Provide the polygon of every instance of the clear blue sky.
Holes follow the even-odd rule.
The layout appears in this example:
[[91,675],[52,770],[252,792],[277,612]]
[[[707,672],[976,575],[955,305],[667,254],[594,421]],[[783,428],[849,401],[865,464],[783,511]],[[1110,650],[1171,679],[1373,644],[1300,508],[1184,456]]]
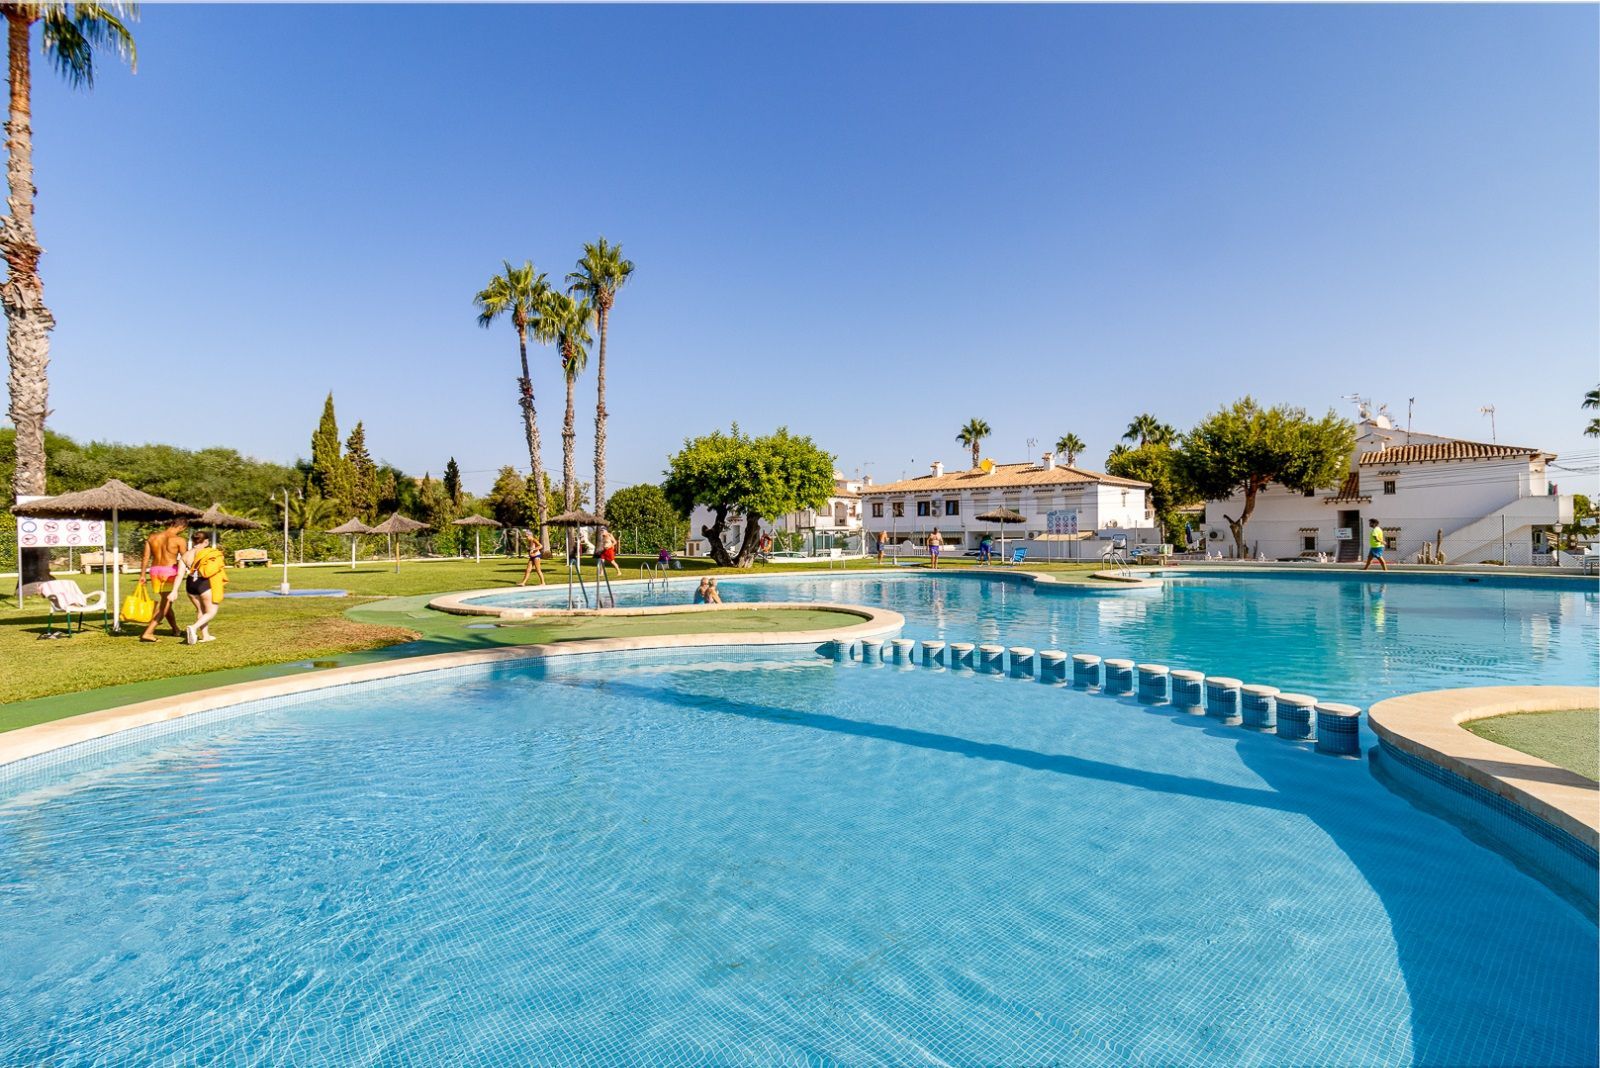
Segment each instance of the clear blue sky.
[[[527,464],[515,402],[512,330],[477,328],[469,299],[504,258],[526,259],[559,277],[597,233],[620,242],[639,268],[614,312],[610,378],[612,487],[656,477],[681,438],[737,420],[750,431],[786,424],[882,480],[962,457],[955,430],[972,415],[994,426],[990,455],[1009,461],[1075,430],[1095,467],[1131,416],[1146,409],[1181,427],[1245,392],[1322,411],[1356,391],[1404,411],[1416,396],[1416,428],[1488,440],[1480,405],[1497,405],[1499,440],[1594,456],[1577,402],[1600,376],[1597,186],[1597,14],[1594,6],[1046,7],[146,7],[137,76],[106,66],[93,93],[73,92],[41,68],[36,97],[37,178],[47,300],[55,312],[51,426],[74,436],[231,445],[269,459],[304,456],[325,392],[334,391],[343,429],[364,418],[374,453],[420,475],[455,455],[478,491],[501,463]],[[553,353],[534,351],[547,463],[559,472],[562,385]],[[590,477],[593,372],[579,392],[579,467]]]

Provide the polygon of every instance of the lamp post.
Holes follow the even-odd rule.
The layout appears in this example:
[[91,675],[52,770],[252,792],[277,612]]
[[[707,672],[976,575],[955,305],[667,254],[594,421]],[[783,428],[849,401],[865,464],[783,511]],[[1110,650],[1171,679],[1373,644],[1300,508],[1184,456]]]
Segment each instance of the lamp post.
[[279,589],[280,595],[286,596],[290,594],[290,584],[288,570],[290,549],[289,526],[289,514],[290,504],[289,491],[286,486],[283,491],[284,498],[283,521],[283,549],[282,578]]

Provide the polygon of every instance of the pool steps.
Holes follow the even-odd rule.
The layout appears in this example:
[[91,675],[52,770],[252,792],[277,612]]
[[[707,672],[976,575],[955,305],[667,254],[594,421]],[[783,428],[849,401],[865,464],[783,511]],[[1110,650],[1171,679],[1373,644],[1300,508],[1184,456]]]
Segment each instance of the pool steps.
[[818,653],[833,660],[944,668],[1061,683],[1114,696],[1134,696],[1141,705],[1167,705],[1178,711],[1215,718],[1221,725],[1236,725],[1261,733],[1273,733],[1288,741],[1309,743],[1316,752],[1334,756],[1360,757],[1360,709],[1354,706],[1320,701],[1315,697],[1224,676],[1206,676],[1202,672],[1085,653],[1068,654],[1063,650],[932,640],[864,638],[857,641],[832,640],[818,647]]

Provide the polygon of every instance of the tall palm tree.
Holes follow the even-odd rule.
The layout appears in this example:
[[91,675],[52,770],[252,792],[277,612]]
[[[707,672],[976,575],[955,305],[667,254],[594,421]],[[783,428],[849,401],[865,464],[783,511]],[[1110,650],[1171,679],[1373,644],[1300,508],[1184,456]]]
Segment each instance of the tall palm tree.
[[974,417],[959,431],[956,441],[970,448],[972,457],[972,466],[975,470],[979,466],[981,446],[982,441],[992,433],[990,426],[986,421]]
[[1124,441],[1136,441],[1139,448],[1149,444],[1170,444],[1176,437],[1176,428],[1162,422],[1154,416],[1147,413],[1138,416],[1132,420],[1123,436]]
[[1079,453],[1084,450],[1086,446],[1085,442],[1074,433],[1069,432],[1057,440],[1055,447],[1057,453],[1065,454],[1065,462],[1067,466],[1073,466]]
[[486,328],[503,315],[509,316],[518,336],[521,373],[518,384],[535,495],[538,526],[541,541],[547,541],[549,512],[541,454],[541,446],[527,352],[528,333],[538,326],[541,306],[550,290],[545,274],[536,272],[530,260],[518,267],[504,260],[503,272],[495,276],[473,299],[479,310],[478,323]]
[[563,488],[566,511],[577,508],[577,484],[575,468],[575,384],[587,361],[587,345],[593,340],[587,328],[594,317],[594,307],[585,299],[579,299],[552,289],[542,301],[536,332],[541,341],[556,343],[566,381],[566,405],[563,429]]
[[[1600,409],[1600,386],[1586,392],[1582,405],[1583,409],[1587,410]],[[1592,418],[1584,432],[1586,436],[1595,437],[1600,437],[1600,418]]]
[[626,283],[634,269],[633,263],[622,256],[620,244],[611,245],[601,236],[596,243],[585,243],[583,256],[566,278],[569,293],[581,294],[594,306],[599,334],[595,443],[594,512],[601,517],[605,517],[606,431],[606,363],[609,315],[618,290]]
[[31,35],[34,22],[42,25],[42,46],[58,72],[73,86],[93,87],[95,48],[105,49],[137,66],[135,44],[125,22],[137,17],[135,4],[37,2],[0,3],[8,31],[9,106],[6,148],[9,215],[0,219],[0,253],[7,266],[7,279],[0,286],[0,303],[6,315],[9,364],[9,414],[16,429],[16,463],[13,479],[13,496],[44,494],[46,486],[44,428],[47,414],[49,337],[55,321],[44,303],[38,264],[42,254],[34,224],[34,183],[31,126]]

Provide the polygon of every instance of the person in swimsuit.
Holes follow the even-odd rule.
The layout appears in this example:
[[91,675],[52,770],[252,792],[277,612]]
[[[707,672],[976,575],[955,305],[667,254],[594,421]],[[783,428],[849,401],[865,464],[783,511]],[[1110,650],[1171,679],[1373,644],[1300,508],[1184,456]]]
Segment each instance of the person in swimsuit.
[[620,579],[622,571],[616,561],[618,542],[616,538],[608,528],[602,528],[600,532],[600,548],[598,556],[599,570],[603,574],[608,564],[615,570]]
[[197,559],[203,551],[209,548],[209,536],[203,530],[193,536],[191,549],[182,556],[185,590],[196,609],[197,619],[194,623],[185,628],[185,643],[191,645],[216,640],[209,634],[209,623],[217,616],[218,608],[214,602],[212,580],[198,571]]
[[943,543],[942,536],[938,530],[934,530],[930,535],[928,541],[928,546],[930,558],[930,567],[937,567],[938,562]]
[[546,579],[542,569],[542,557],[545,549],[536,534],[530,532],[528,537],[527,558],[527,564],[524,575],[519,583],[520,586],[527,586],[530,574],[537,573],[540,580],[541,586],[546,585]]
[[876,545],[877,563],[881,565],[884,559],[885,551],[888,539],[888,533],[883,531],[878,532]]
[[708,603],[708,592],[710,579],[707,577],[702,577],[694,595],[693,603],[698,604]]
[[709,604],[722,604],[723,602],[717,587],[715,578],[708,578],[705,597],[705,602]]
[[140,583],[150,582],[156,605],[152,618],[140,637],[143,642],[156,642],[155,631],[164,618],[170,625],[173,636],[182,634],[176,619],[175,606],[177,592],[176,587],[182,555],[187,549],[186,539],[187,521],[179,519],[146,538],[141,562]]

